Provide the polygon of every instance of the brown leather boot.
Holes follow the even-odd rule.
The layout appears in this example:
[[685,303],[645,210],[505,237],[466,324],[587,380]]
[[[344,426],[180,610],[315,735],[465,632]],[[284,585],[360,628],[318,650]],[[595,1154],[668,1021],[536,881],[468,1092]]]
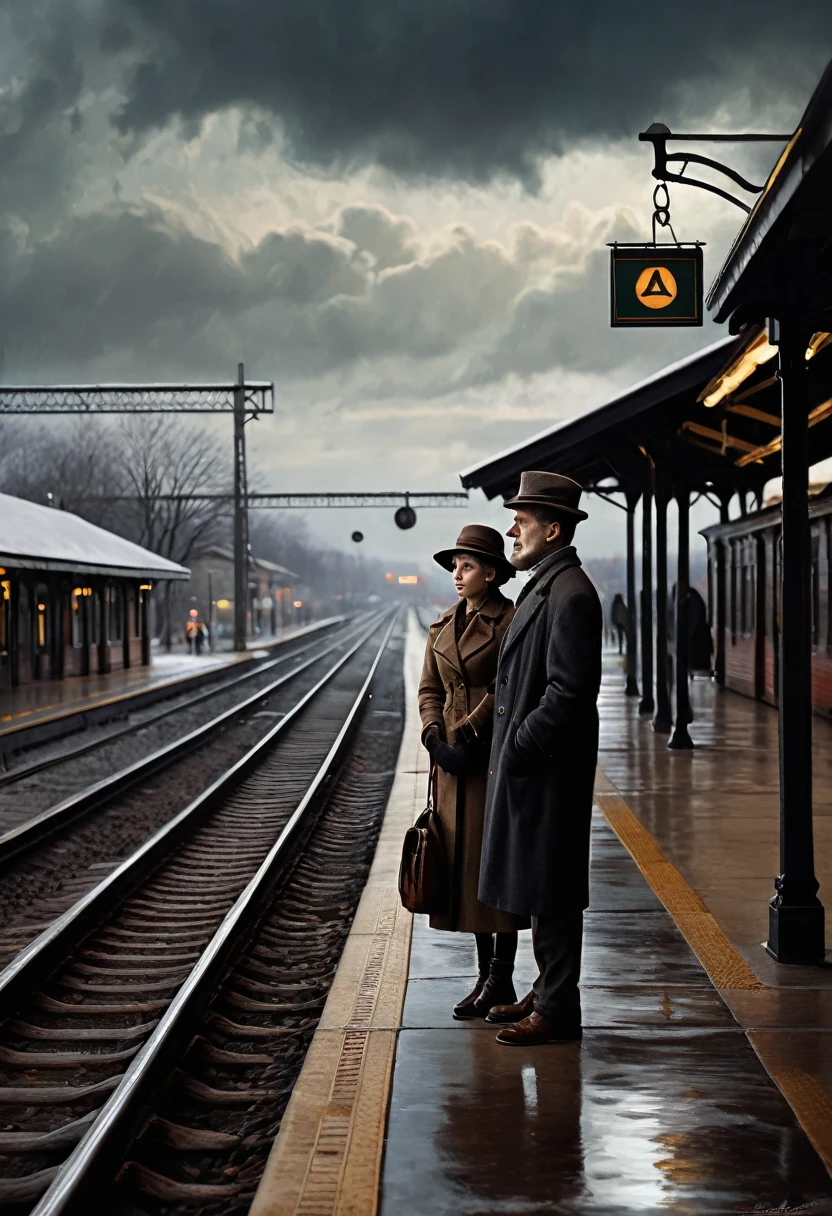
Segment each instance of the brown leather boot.
[[492,958],[488,976],[480,994],[474,1002],[475,1016],[485,1017],[494,1006],[503,1006],[515,1003],[517,998],[512,979],[514,963]]
[[453,1007],[453,1017],[457,1020],[463,1020],[477,1018],[482,1016],[475,1008],[475,1003],[482,992],[488,978],[488,971],[479,973],[474,989]]
[[528,1016],[533,1011],[534,993],[531,989],[520,1001],[512,1004],[502,1004],[493,1006],[485,1016],[485,1020],[490,1023],[515,1023]]
[[534,1010],[530,1015],[513,1025],[504,1026],[496,1037],[496,1041],[504,1045],[533,1046],[556,1042],[564,1042],[581,1039],[582,1031],[580,1022],[553,1022]]

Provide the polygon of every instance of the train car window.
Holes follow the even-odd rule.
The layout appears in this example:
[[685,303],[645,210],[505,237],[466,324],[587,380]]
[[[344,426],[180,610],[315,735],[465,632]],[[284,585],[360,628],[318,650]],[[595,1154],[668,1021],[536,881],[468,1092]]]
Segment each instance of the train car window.
[[83,644],[83,632],[81,614],[84,609],[83,587],[74,587],[70,594],[70,643],[73,648],[80,648]]
[[819,529],[814,525],[811,529],[811,635],[813,652],[817,650],[819,642],[820,614],[820,558]]
[[11,582],[3,579],[0,583],[0,659],[5,667],[5,661],[8,655],[9,645],[9,620],[11,609]]
[[830,643],[829,594],[829,560],[830,538],[830,521],[828,517],[821,521],[819,528],[820,547],[819,560],[819,629],[818,648],[829,651]]

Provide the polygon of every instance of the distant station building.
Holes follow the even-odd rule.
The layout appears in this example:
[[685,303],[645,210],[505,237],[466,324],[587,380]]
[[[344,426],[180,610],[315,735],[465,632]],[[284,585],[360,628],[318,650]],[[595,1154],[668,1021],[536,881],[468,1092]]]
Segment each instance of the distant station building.
[[[285,628],[302,623],[301,611],[308,601],[307,591],[297,574],[277,563],[250,554],[248,564],[246,622],[246,637],[278,636]],[[234,600],[234,552],[221,546],[214,546],[191,563],[191,583],[185,591],[188,609],[195,607],[217,640],[233,638]]]
[[149,606],[152,587],[157,580],[188,580],[188,569],[151,552],[76,515],[0,493],[0,687],[13,687],[35,681],[106,672],[150,664]]

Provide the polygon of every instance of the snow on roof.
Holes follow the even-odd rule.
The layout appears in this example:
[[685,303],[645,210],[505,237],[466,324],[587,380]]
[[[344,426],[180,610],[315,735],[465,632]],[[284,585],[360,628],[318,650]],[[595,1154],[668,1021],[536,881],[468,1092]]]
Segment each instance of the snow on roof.
[[91,523],[74,514],[0,493],[0,565],[15,568],[62,571],[73,573],[105,573],[114,575],[180,579],[189,579],[189,570],[126,539]]

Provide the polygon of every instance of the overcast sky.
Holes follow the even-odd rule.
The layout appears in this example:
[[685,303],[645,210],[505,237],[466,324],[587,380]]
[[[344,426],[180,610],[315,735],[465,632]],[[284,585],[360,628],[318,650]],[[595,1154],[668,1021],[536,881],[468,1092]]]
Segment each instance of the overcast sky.
[[[647,237],[651,207],[650,151],[635,136],[655,119],[679,130],[792,130],[832,50],[830,0],[729,0],[659,6],[611,0],[203,0],[0,0],[0,373],[5,383],[233,378],[240,359],[251,377],[276,382],[277,413],[249,428],[250,455],[274,489],[457,489],[457,471],[553,423],[599,404],[617,390],[723,334],[721,329],[631,333],[608,329],[606,241]],[[477,496],[466,513],[431,511],[410,534],[397,533],[389,512],[318,512],[312,526],[339,544],[360,526],[368,552],[418,558],[452,539],[466,518],[504,524],[508,513]],[[731,205],[677,186],[671,200],[678,239],[706,241],[706,277],[713,277],[743,215]],[[623,547],[623,514],[591,503],[592,518],[577,534],[587,553],[614,553]],[[762,180],[777,149],[726,154]]]

